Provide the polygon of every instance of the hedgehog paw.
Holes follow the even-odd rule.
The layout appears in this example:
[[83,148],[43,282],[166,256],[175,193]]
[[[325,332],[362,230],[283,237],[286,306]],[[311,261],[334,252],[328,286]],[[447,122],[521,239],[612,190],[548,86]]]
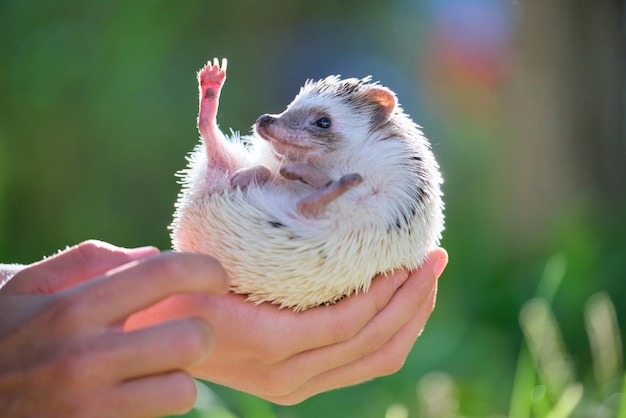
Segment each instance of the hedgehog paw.
[[262,166],[255,166],[241,169],[234,172],[230,179],[230,183],[232,187],[239,188],[243,190],[247,189],[250,184],[257,184],[257,185],[266,183],[271,177],[271,172],[266,167]]
[[351,189],[362,183],[363,179],[361,175],[357,173],[353,173],[342,176],[339,180],[331,181],[324,186],[301,200],[297,204],[297,208],[300,213],[307,217],[318,217],[326,206],[331,202],[339,197]]

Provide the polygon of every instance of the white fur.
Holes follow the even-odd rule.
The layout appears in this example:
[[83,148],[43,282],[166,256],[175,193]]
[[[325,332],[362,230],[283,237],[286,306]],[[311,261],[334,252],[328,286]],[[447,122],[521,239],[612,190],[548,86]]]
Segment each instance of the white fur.
[[[247,150],[236,138],[227,145],[238,156],[239,168],[260,165],[266,166],[273,174],[272,180],[262,185],[251,184],[245,191],[231,187],[227,174],[208,167],[204,146],[197,146],[189,160],[189,168],[182,173],[182,189],[171,228],[174,250],[212,254],[219,260],[230,275],[233,291],[249,295],[249,299],[259,303],[267,301],[298,310],[333,302],[356,291],[366,291],[374,275],[396,269],[419,267],[428,251],[438,244],[443,226],[443,218],[440,185],[442,181],[435,161],[427,142],[415,124],[399,109],[395,116],[406,129],[406,138],[379,140],[384,133],[369,134],[369,117],[331,96],[311,95],[306,85],[288,109],[322,106],[331,110],[335,127],[344,139],[339,149],[318,160],[326,174],[335,179],[350,173],[360,173],[364,182],[329,204],[320,217],[316,219],[306,218],[296,210],[297,201],[314,191],[310,186],[296,181],[287,181],[277,174],[281,164],[266,142],[255,136],[245,138],[253,144]],[[429,195],[411,221],[409,228],[393,228],[396,205],[411,198],[407,191],[419,186]],[[424,162],[425,172],[415,175],[406,171],[407,155],[418,153]]]

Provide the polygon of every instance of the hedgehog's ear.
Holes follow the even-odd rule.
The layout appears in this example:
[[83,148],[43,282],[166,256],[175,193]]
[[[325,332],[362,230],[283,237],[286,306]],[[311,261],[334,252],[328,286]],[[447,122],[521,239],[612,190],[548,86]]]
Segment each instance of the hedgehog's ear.
[[375,105],[375,113],[373,116],[373,120],[378,124],[382,124],[388,121],[397,105],[397,100],[395,94],[390,90],[384,87],[378,86],[373,86],[365,91],[363,94],[366,100]]

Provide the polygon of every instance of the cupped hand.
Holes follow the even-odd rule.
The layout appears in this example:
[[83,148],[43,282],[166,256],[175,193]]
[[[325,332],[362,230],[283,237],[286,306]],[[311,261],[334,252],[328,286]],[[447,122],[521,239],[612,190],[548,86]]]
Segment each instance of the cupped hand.
[[214,337],[208,324],[199,318],[182,318],[157,324],[131,332],[123,332],[123,324],[128,316],[174,294],[196,292],[207,294],[224,294],[228,288],[227,276],[217,262],[210,257],[193,254],[160,253],[154,248],[126,250],[91,240],[24,268],[0,289],[0,408],[3,416],[126,417],[155,416],[182,412],[192,407],[196,396],[194,381],[183,369],[190,368],[206,359],[214,343]]
[[401,368],[415,341],[422,331],[434,307],[437,288],[437,280],[447,264],[447,253],[441,247],[431,251],[422,267],[410,273],[400,271],[395,274],[375,278],[368,292],[350,296],[331,306],[321,306],[298,313],[268,304],[256,305],[245,300],[245,296],[232,294],[217,296],[198,294],[172,297],[131,317],[126,323],[129,330],[153,324],[172,317],[198,316],[210,323],[215,335],[214,352],[202,362],[188,368],[194,376],[249,393],[279,404],[294,404],[321,392],[358,383],[395,372]]

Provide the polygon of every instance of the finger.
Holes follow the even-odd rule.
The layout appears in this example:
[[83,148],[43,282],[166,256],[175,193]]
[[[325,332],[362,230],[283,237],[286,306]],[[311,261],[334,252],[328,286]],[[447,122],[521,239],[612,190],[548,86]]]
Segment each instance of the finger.
[[428,318],[434,307],[436,296],[436,287],[421,308],[416,313],[388,342],[379,349],[351,363],[322,373],[309,380],[292,392],[282,396],[272,396],[265,398],[272,402],[284,405],[291,405],[302,401],[316,394],[330,390],[357,384],[377,377],[391,374],[396,372],[401,368],[416,340],[422,332]]
[[423,314],[424,323],[433,307],[429,305],[429,299],[436,285],[436,278],[431,267],[437,260],[432,260],[423,267],[426,267],[411,274],[408,280],[395,294],[391,300],[380,313],[375,316],[355,337],[340,343],[300,353],[287,360],[280,370],[290,376],[297,376],[300,382],[308,380],[321,373],[349,364],[382,347],[420,310]]
[[[374,278],[370,287],[366,293],[353,294],[331,306],[322,306],[309,309],[303,312],[296,312],[285,310],[277,310],[275,306],[261,304],[258,308],[276,311],[273,320],[277,334],[272,340],[281,342],[280,352],[285,354],[272,360],[277,361],[284,360],[292,354],[334,344],[340,342],[348,340],[358,333],[374,316],[384,308],[391,299],[399,283],[404,282],[408,275],[406,271],[399,271],[394,274],[381,275]],[[260,313],[256,318],[261,319],[268,317]],[[259,335],[259,340],[267,340],[267,336]],[[264,325],[260,324],[258,329],[262,329]]]
[[222,294],[228,292],[228,278],[220,264],[211,256],[189,253],[172,253],[169,252],[130,263],[89,282],[71,289],[67,297],[76,301],[85,321],[110,324],[120,320],[171,295],[182,293],[199,293]]
[[[256,305],[246,300],[246,296],[233,294],[218,298],[209,296],[177,298],[163,302],[174,304],[166,308],[183,316],[198,314],[208,318],[216,331],[218,340],[229,341],[241,341],[238,345],[243,351],[248,347],[253,347],[255,351],[246,353],[265,364],[273,364],[283,361],[300,352],[331,344],[348,339],[359,331],[378,311],[384,307],[394,293],[394,288],[407,277],[407,272],[399,272],[394,276],[383,276],[375,278],[367,293],[349,297],[335,305],[313,308],[303,312],[297,312],[287,309],[280,309],[275,305],[267,303]],[[130,328],[155,322],[146,310],[139,316],[131,317]],[[245,328],[246,332],[242,333],[240,328],[232,328],[233,318]],[[272,337],[268,339],[268,331]]]
[[106,357],[101,363],[106,365],[107,370],[102,370],[102,373],[114,373],[115,379],[125,380],[172,370],[186,368],[204,361],[211,351],[214,343],[213,333],[209,325],[203,319],[193,317],[169,321],[147,328],[143,328],[132,332],[110,334],[106,346]]
[[[285,309],[279,309],[274,305],[268,304],[254,305],[250,303],[238,303],[238,317],[251,331],[243,336],[244,341],[239,346],[246,347],[259,347],[258,353],[250,353],[266,364],[272,364],[284,361],[298,353],[330,345],[351,339],[379,312],[386,306],[396,290],[408,276],[406,272],[400,271],[393,275],[382,275],[374,278],[370,287],[366,293],[353,294],[334,305],[313,308],[298,313]],[[220,325],[220,323],[229,323],[233,320],[224,313],[225,309],[232,308],[232,299],[229,294],[229,298],[216,298],[205,302],[207,312],[212,312],[211,319],[218,331],[234,334],[239,332]],[[242,339],[240,335],[220,335],[220,339]],[[431,252],[429,259],[442,255],[440,248]],[[268,328],[272,333],[272,338],[267,337]],[[179,309],[185,310],[185,306],[180,306]]]
[[117,386],[111,390],[104,405],[109,411],[116,411],[116,416],[133,417],[148,417],[180,414],[189,411],[193,406],[197,396],[197,391],[193,378],[183,371],[174,371],[166,373],[128,381]]
[[15,293],[54,293],[103,274],[107,271],[137,259],[147,256],[157,254],[159,250],[153,247],[145,247],[134,249],[128,249],[117,247],[107,243],[91,240],[79,244],[34,264],[25,269],[5,285],[4,291],[9,291]]

